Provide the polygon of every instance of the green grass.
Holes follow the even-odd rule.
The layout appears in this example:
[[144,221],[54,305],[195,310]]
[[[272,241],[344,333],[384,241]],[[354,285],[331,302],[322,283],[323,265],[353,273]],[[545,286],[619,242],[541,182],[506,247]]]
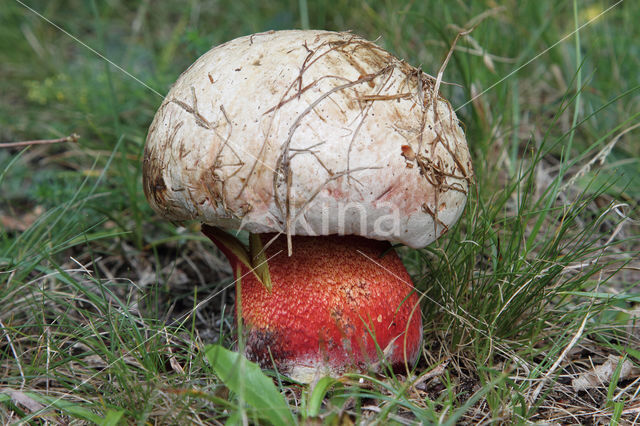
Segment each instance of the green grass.
[[[553,48],[548,48],[614,3],[591,1],[506,1],[494,10],[490,1],[299,1],[137,2],[31,1],[27,4],[137,78],[130,77],[13,0],[8,0],[0,9],[0,141],[47,139],[80,133],[80,143],[0,150],[0,423],[164,423],[269,422],[273,417],[262,404],[287,404],[294,420],[446,423],[467,422],[639,422],[640,381],[637,371],[582,392],[573,392],[571,380],[614,354],[640,366],[640,242],[639,236],[640,164],[640,89],[640,2],[625,1]],[[469,38],[461,40],[446,70],[442,90],[464,122],[477,177],[462,221],[441,241],[423,250],[398,249],[422,295],[425,349],[412,378],[395,375],[351,375],[337,382],[326,380],[309,389],[269,373],[266,377],[225,351],[235,340],[231,271],[214,247],[189,224],[177,227],[153,214],[142,193],[140,164],[147,127],[167,88],[188,65],[212,46],[241,35],[272,29],[301,28],[349,30],[378,42],[398,56],[435,76],[458,30],[477,23]],[[224,376],[230,364],[248,369],[247,382]],[[264,392],[247,392],[247,386],[256,386]],[[287,422],[289,413],[275,413]]]

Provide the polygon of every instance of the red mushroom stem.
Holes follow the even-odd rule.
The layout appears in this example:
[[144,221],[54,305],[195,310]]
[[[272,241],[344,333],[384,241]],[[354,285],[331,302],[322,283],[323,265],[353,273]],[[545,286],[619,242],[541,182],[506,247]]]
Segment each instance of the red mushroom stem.
[[[399,258],[388,242],[378,241],[355,236],[293,237],[293,255],[288,257],[286,236],[277,237],[265,250],[272,287],[270,291],[229,248],[205,225],[202,230],[228,258],[235,272],[240,268],[242,278],[241,282],[242,318],[246,343],[245,352],[248,358],[266,368],[275,367],[281,372],[299,381],[311,381],[316,374],[340,375],[346,371],[358,371],[374,369],[384,360],[394,367],[406,367],[415,361],[420,352],[422,336],[421,315],[418,298],[411,279]],[[265,244],[273,238],[274,234],[260,235]]]

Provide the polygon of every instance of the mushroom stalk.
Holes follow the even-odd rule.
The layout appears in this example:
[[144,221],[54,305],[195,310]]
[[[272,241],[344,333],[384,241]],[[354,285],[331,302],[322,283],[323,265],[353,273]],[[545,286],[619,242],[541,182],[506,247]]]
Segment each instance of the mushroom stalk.
[[[176,222],[195,220],[203,224],[203,231],[219,246],[242,277],[239,296],[247,356],[265,367],[274,367],[300,381],[309,381],[319,372],[337,375],[344,371],[376,368],[383,360],[393,365],[410,364],[420,354],[421,314],[411,279],[390,244],[400,243],[414,248],[424,248],[452,227],[463,212],[473,172],[465,135],[452,106],[437,91],[441,81],[400,60],[374,43],[350,33],[291,30],[247,35],[210,49],[179,77],[159,108],[149,129],[143,159],[143,188],[150,205],[159,215]],[[249,249],[219,228],[245,230],[251,233]],[[288,256],[287,238],[281,235],[263,249],[275,234],[283,231],[292,238],[293,254]]]
[[[241,267],[242,321],[244,328],[245,355],[265,368],[274,368],[300,382],[309,382],[321,374],[339,375],[347,371],[376,370],[385,363],[396,368],[410,367],[419,355],[422,337],[421,314],[417,295],[407,271],[389,243],[355,236],[293,237],[293,254],[287,256],[287,241],[285,236],[278,237],[266,249],[272,286],[269,291],[236,255],[203,227],[204,231],[228,258],[234,269]],[[274,234],[261,234],[261,239],[265,244],[273,238]]]

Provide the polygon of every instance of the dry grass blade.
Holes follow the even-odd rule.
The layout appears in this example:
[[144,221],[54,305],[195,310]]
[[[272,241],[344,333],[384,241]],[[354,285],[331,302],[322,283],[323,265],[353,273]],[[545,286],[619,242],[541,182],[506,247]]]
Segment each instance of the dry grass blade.
[[[407,64],[420,64],[434,76],[420,72],[390,94],[386,74],[327,96],[307,116],[339,104],[341,93],[349,93],[361,112],[348,117],[352,140],[359,136],[359,121],[381,120],[374,110],[382,102],[400,104],[414,98],[426,112],[440,88],[458,114],[471,145],[475,171],[465,215],[440,243],[423,250],[397,249],[422,296],[423,344],[421,357],[409,374],[380,370],[368,380],[342,380],[323,395],[313,419],[303,414],[308,390],[277,375],[274,380],[300,423],[514,424],[640,424],[640,288],[640,247],[638,211],[640,172],[638,59],[627,48],[640,38],[640,1],[591,2],[542,0],[494,7],[483,2],[405,2],[372,0],[365,2],[309,2],[309,27],[340,31],[351,27],[354,37],[376,38]],[[246,414],[203,357],[200,349],[212,341],[232,350],[237,340],[232,271],[195,225],[177,227],[157,222],[139,188],[141,152],[152,116],[175,77],[202,52],[255,28],[299,26],[289,1],[276,0],[254,7],[221,1],[220,8],[182,7],[176,2],[77,2],[78,8],[47,8],[46,17],[19,0],[3,4],[0,62],[4,68],[0,106],[0,424],[44,423],[85,424],[123,413],[120,423],[205,424],[258,420]],[[278,110],[301,100],[311,104],[322,91],[368,76],[356,71],[348,80],[331,73],[311,78],[313,68],[348,45],[308,43],[308,55],[292,73],[279,102],[265,104],[259,112],[261,149],[245,154],[234,146],[242,124],[235,124],[227,101],[210,108],[191,91],[175,105],[191,115],[207,136],[219,139],[221,149],[206,158],[236,179],[240,167],[252,168],[241,189],[253,183],[262,168],[289,178],[269,161],[268,141],[276,132]],[[303,141],[306,118],[301,118],[285,159],[317,162],[326,182],[313,190],[308,200],[291,205],[290,222],[301,226],[325,187],[333,190],[340,178],[360,186],[369,164],[349,162],[334,169],[320,153],[331,140]],[[407,143],[401,156],[432,182],[459,174],[421,158],[422,152]],[[391,126],[408,139],[415,134],[399,120]],[[563,156],[569,132],[574,136],[571,156]],[[214,175],[201,185],[219,184]],[[82,41],[63,28],[82,34]],[[447,140],[434,142],[447,150]]]
[[22,380],[22,386],[26,385],[26,381],[20,358],[16,350],[8,330],[6,328],[2,321],[0,319],[0,328],[4,333],[10,348],[12,352]]
[[[23,407],[31,414],[41,412],[47,408],[42,404],[31,397],[24,392],[8,388],[3,388],[5,389],[0,389],[0,394],[4,393],[5,394],[9,395],[13,403]],[[52,422],[55,424],[58,420],[55,415],[44,415],[40,414],[40,416],[47,420]]]
[[587,313],[582,322],[578,330],[569,343],[544,376],[530,397],[530,401],[532,404],[536,402],[541,391],[546,383],[552,378],[553,374],[567,356],[569,352],[577,343],[582,335],[588,319],[591,314]]
[[442,82],[444,72],[455,49],[455,47],[459,39],[471,33],[475,27],[458,32],[452,43],[450,48],[445,59],[442,64],[437,74],[435,85],[432,94],[432,106],[435,114],[437,114],[437,109],[436,104],[439,94],[439,88]]
[[23,392],[11,389],[1,389],[0,392],[4,393],[9,395],[14,403],[22,405],[26,408],[31,412],[36,412],[42,410],[45,406],[31,398]]
[[80,137],[77,133],[73,133],[70,135],[65,137],[54,139],[31,140],[27,141],[9,142],[4,142],[0,143],[0,148],[13,148],[24,147],[34,145],[41,145],[54,144],[68,142],[73,143],[77,143]]
[[586,175],[596,163],[602,165],[610,154],[620,139],[626,134],[640,127],[640,123],[638,123],[625,129],[619,133],[606,145],[585,165],[578,170],[561,188],[560,191],[565,191],[569,188],[573,187],[578,179]]

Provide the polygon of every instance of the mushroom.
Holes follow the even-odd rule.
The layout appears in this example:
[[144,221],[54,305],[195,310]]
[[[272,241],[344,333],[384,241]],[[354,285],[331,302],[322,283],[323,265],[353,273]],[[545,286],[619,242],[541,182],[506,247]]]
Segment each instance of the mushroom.
[[[274,31],[238,38],[209,50],[184,72],[170,90],[150,126],[144,154],[143,183],[145,194],[154,211],[173,221],[200,220],[203,231],[228,258],[239,281],[236,304],[239,324],[244,324],[245,355],[250,359],[306,383],[321,373],[334,375],[379,367],[383,362],[395,367],[410,366],[421,351],[422,323],[418,296],[409,275],[391,244],[403,244],[417,249],[432,243],[456,222],[463,211],[473,170],[464,134],[450,104],[437,93],[435,79],[400,60],[373,43],[352,34],[321,31]],[[249,248],[223,229],[240,229],[250,232]]]

